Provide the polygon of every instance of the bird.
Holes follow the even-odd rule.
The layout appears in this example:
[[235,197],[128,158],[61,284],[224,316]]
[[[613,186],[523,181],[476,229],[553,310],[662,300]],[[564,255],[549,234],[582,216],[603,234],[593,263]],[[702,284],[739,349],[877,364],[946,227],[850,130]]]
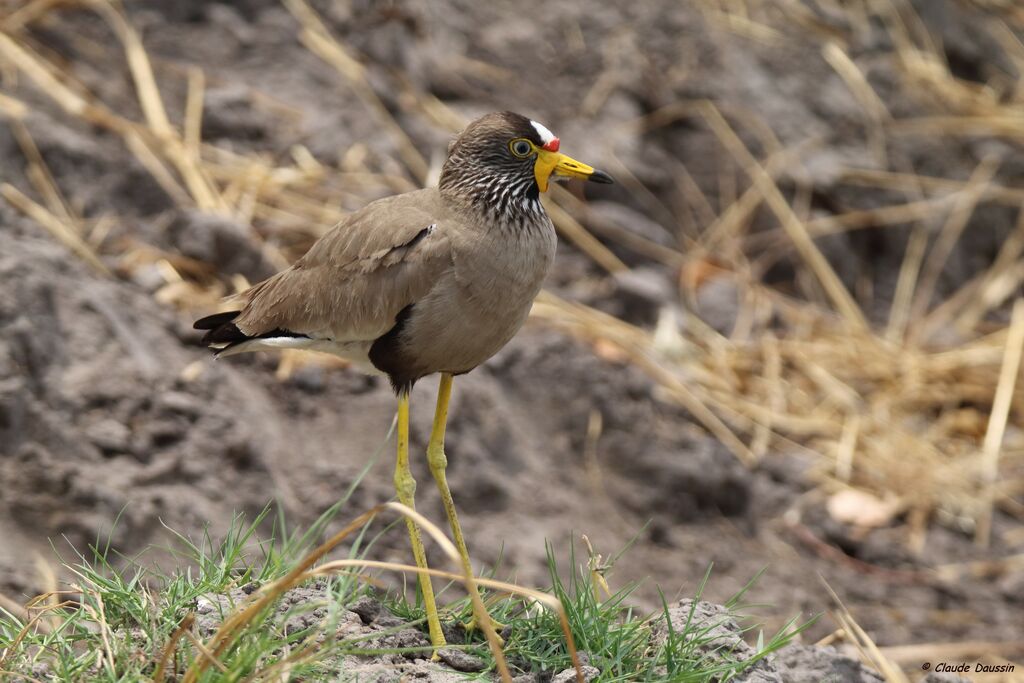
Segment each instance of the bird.
[[[220,357],[259,350],[304,349],[335,354],[368,373],[387,375],[397,397],[397,455],[394,482],[399,501],[413,510],[416,483],[409,468],[409,393],[415,382],[429,375],[440,374],[435,414],[426,453],[465,573],[473,570],[446,475],[445,433],[454,377],[470,372],[498,352],[523,325],[556,253],[556,232],[539,198],[553,179],[580,179],[600,183],[613,183],[610,175],[560,153],[560,139],[541,123],[508,110],[487,114],[471,122],[451,142],[436,186],[379,199],[347,216],[288,268],[236,295],[234,309],[198,319],[193,328],[205,331],[201,341]],[[433,649],[446,645],[429,574],[418,574]],[[406,520],[416,566],[427,569],[426,555],[416,522]]]

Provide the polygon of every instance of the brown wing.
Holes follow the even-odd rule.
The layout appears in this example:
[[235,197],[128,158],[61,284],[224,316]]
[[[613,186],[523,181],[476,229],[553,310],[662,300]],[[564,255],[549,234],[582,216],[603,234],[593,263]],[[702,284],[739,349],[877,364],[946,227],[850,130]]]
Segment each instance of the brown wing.
[[244,335],[254,337],[277,331],[339,341],[373,340],[384,334],[394,325],[397,314],[404,308],[422,298],[451,265],[451,252],[445,231],[438,229],[439,207],[436,190],[423,190],[376,201],[350,216],[322,238],[293,266],[255,286],[241,296],[245,304],[234,323]]

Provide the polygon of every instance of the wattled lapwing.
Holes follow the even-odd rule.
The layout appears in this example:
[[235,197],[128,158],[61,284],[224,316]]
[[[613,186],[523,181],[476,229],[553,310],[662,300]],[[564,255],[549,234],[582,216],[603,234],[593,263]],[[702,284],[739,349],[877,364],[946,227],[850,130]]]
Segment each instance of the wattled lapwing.
[[[436,412],[427,452],[429,467],[436,480],[465,572],[472,569],[445,474],[444,437],[453,376],[469,372],[500,350],[522,326],[555,255],[556,234],[539,198],[552,177],[578,178],[603,183],[613,182],[609,175],[559,153],[559,139],[541,124],[511,112],[491,113],[471,123],[450,145],[438,186],[377,200],[346,218],[289,268],[240,294],[240,308],[197,320],[194,328],[208,331],[202,339],[220,357],[248,351],[288,348],[336,353],[369,372],[387,374],[398,396],[398,455],[394,480],[400,502],[413,508],[415,485],[408,463],[408,393],[415,382],[425,376],[441,372]],[[429,576],[419,574],[433,647],[445,645]],[[416,523],[407,520],[416,565],[426,568],[425,553]]]

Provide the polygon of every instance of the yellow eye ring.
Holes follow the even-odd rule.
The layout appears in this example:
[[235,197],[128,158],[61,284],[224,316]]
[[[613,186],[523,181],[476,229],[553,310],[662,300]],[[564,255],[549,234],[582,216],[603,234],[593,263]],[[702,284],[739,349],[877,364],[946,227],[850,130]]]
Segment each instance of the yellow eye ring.
[[519,138],[512,140],[509,144],[509,149],[514,156],[521,158],[525,158],[534,152],[535,148],[532,142],[524,138]]

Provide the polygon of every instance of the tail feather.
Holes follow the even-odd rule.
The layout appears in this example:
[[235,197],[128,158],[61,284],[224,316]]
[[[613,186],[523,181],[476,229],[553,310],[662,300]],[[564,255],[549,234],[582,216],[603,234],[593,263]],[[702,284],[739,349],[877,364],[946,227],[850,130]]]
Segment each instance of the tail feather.
[[204,345],[228,345],[237,344],[248,340],[249,336],[243,333],[233,322],[241,311],[229,311],[208,316],[198,320],[193,324],[194,329],[207,331],[200,342]]
[[277,328],[261,334],[251,336],[243,333],[234,322],[242,311],[231,311],[214,314],[194,321],[193,328],[199,330],[207,330],[201,341],[203,345],[212,347],[216,355],[220,355],[232,348],[255,339],[287,337],[307,337],[304,335]]

